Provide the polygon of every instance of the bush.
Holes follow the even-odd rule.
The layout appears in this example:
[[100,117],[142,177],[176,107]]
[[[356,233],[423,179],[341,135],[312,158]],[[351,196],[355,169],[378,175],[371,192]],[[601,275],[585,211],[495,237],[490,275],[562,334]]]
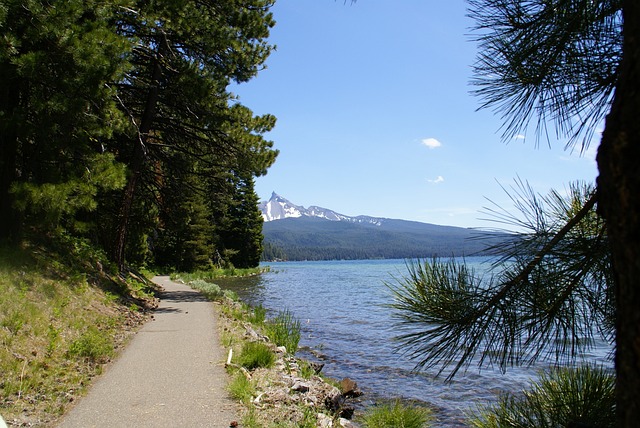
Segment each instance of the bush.
[[190,287],[199,291],[205,295],[209,300],[219,300],[224,294],[220,287],[216,284],[212,283],[199,279],[188,282]]
[[94,327],[89,327],[87,331],[80,336],[79,338],[72,342],[69,348],[69,355],[85,358],[95,361],[112,356],[114,351],[113,344],[107,334],[102,332]]
[[235,292],[231,290],[224,290],[223,294],[225,298],[226,298],[233,301],[238,301],[239,299],[238,294]]
[[284,346],[290,354],[294,355],[297,350],[301,334],[301,325],[300,321],[296,319],[290,311],[286,310],[278,313],[278,315],[273,319],[268,321],[265,326],[265,331],[270,340],[278,346]]
[[473,426],[478,428],[527,427],[533,426],[544,427],[585,426],[615,427],[615,377],[603,369],[586,365],[578,368],[563,368],[555,369],[546,374],[542,374],[537,382],[532,382],[531,387],[518,396],[510,394],[502,396],[497,404],[479,410],[479,414],[472,417],[470,421]]
[[423,428],[432,418],[431,411],[427,408],[410,405],[406,405],[397,400],[393,402],[369,408],[363,418],[365,427],[372,428]]
[[239,356],[240,364],[244,367],[250,370],[263,367],[266,368],[272,367],[276,359],[274,352],[265,343],[257,342],[249,342],[245,343]]

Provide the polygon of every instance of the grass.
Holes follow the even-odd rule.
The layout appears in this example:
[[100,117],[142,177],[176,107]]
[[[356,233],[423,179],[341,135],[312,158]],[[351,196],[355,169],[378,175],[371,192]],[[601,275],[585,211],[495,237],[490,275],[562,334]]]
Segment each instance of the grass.
[[208,299],[213,301],[220,300],[224,295],[224,293],[218,285],[210,282],[205,281],[201,279],[188,281],[188,285],[204,294]]
[[249,404],[250,401],[256,393],[256,389],[254,384],[245,374],[241,372],[237,372],[228,385],[227,388],[231,396],[235,399],[245,404]]
[[364,426],[368,428],[424,428],[433,419],[431,411],[427,408],[405,404],[398,400],[392,402],[370,407],[362,418]]
[[243,269],[232,267],[227,268],[212,268],[208,270],[202,270],[191,272],[184,272],[172,273],[170,276],[173,281],[182,281],[186,283],[197,280],[202,280],[208,282],[213,282],[217,279],[224,278],[256,275],[268,271],[269,267]]
[[299,341],[301,336],[301,325],[300,321],[296,319],[290,311],[285,310],[278,313],[275,318],[268,320],[265,324],[265,332],[269,339],[278,346],[284,346],[290,354],[294,355],[298,348]]
[[[276,344],[271,342],[247,341],[247,326],[260,335],[266,335],[266,329],[275,321],[266,319],[266,310],[261,306],[253,307],[237,301],[223,299],[220,305],[216,305],[220,316],[218,324],[222,345],[233,349],[233,362],[227,368],[231,378],[228,387],[230,395],[240,402],[244,408],[240,425],[246,428],[314,428],[318,426],[318,412],[328,412],[324,407],[324,402],[319,402],[313,406],[303,400],[290,400],[296,396],[289,391],[290,385],[283,379],[289,379],[294,370],[303,378],[316,378],[313,368],[303,360],[295,359],[292,354],[287,354],[279,364],[270,368],[257,368],[257,366],[272,365],[268,362],[255,363],[263,358],[257,356],[265,350],[256,351],[253,347],[270,349],[269,360],[274,353]],[[282,396],[274,401],[266,390],[283,390]],[[288,323],[296,324],[289,313]],[[326,416],[331,419],[335,416]]]
[[105,360],[114,355],[114,344],[111,339],[109,332],[100,330],[93,326],[89,326],[86,331],[82,333],[79,337],[70,344],[68,354],[71,357],[78,357],[87,359],[93,362],[97,362]]
[[478,428],[525,427],[533,426],[540,427],[589,426],[606,427],[616,427],[615,404],[615,376],[601,368],[586,365],[575,368],[558,368],[542,374],[538,380],[531,383],[530,387],[518,395],[510,394],[502,396],[495,405],[479,409],[477,414],[470,418],[471,425]]
[[135,296],[149,295],[145,285],[129,286],[134,282],[130,277],[125,281],[110,273],[110,268],[99,253],[82,241],[60,239],[47,246],[31,244],[20,247],[0,247],[0,374],[0,414],[13,425],[51,424],[75,397],[80,394],[90,378],[101,372],[101,365],[109,360],[126,339],[127,326],[141,323],[144,316],[129,309],[133,305],[139,308],[142,304]]
[[267,344],[260,342],[245,342],[239,357],[240,365],[249,370],[253,370],[259,368],[269,368],[274,365],[276,358],[275,354]]

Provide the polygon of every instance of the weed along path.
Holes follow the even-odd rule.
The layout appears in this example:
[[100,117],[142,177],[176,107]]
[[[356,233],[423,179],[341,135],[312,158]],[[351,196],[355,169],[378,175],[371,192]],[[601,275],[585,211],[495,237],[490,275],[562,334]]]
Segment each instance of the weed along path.
[[219,343],[213,304],[196,291],[184,285],[172,282],[168,277],[156,277],[153,281],[164,288],[159,306],[154,316],[135,336],[117,359],[105,372],[60,422],[59,428],[88,427],[198,427],[227,428],[238,417],[237,404],[229,398],[225,389],[226,375],[224,364],[225,355]]

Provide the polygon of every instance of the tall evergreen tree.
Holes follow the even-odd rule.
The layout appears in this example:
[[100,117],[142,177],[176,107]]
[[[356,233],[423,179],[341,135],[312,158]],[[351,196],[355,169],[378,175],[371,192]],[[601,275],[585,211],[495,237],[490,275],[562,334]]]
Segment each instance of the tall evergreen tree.
[[[153,187],[158,173],[158,168],[172,152],[179,152],[222,169],[238,169],[240,164],[253,166],[252,174],[262,172],[272,163],[276,153],[270,150],[271,144],[259,136],[265,130],[250,125],[244,116],[249,110],[235,104],[232,96],[226,89],[230,81],[243,82],[253,77],[262,66],[271,49],[266,40],[273,22],[269,9],[273,1],[262,0],[226,1],[181,1],[139,2],[132,8],[123,11],[118,20],[118,33],[137,42],[130,59],[134,69],[119,84],[118,93],[123,109],[130,117],[137,132],[118,137],[120,158],[129,168],[129,177],[119,210],[119,220],[112,252],[120,268],[124,267],[124,257],[131,211],[138,186]],[[248,146],[243,134],[250,134],[254,137]]]
[[197,164],[192,164],[189,158],[178,154],[172,157],[172,161],[166,166],[165,174],[169,179],[159,188],[159,222],[153,241],[153,249],[156,265],[169,267],[182,271],[189,271],[211,267],[215,252],[215,237],[211,211],[211,203],[204,189],[210,177],[196,172]]
[[0,238],[15,238],[25,220],[31,219],[32,224],[46,223],[49,228],[60,226],[79,227],[75,215],[96,209],[95,195],[100,191],[123,186],[124,170],[107,151],[106,142],[114,132],[123,128],[123,118],[115,103],[114,88],[106,83],[121,80],[127,65],[125,59],[129,44],[109,26],[110,18],[123,2],[72,1],[54,4],[35,1],[7,0],[0,6],[0,26],[4,39],[0,46],[0,213]]
[[262,243],[263,238],[262,231],[263,219],[258,206],[258,198],[254,190],[254,181],[252,177],[247,178],[237,177],[233,197],[224,219],[224,226],[221,231],[221,246],[230,252],[230,261],[237,268],[248,268],[258,266],[263,248]]

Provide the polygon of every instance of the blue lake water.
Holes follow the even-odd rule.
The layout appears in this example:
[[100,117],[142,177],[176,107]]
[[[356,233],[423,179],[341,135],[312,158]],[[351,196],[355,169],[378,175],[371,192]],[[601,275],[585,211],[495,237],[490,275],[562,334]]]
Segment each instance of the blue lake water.
[[[438,423],[434,426],[449,427],[465,426],[465,412],[481,404],[492,402],[500,392],[521,390],[546,365],[542,363],[535,367],[511,368],[504,374],[498,369],[470,367],[466,372],[457,374],[453,381],[446,383],[443,376],[438,378],[436,369],[417,373],[413,369],[416,363],[396,352],[398,343],[393,341],[398,332],[390,309],[384,306],[394,300],[385,284],[404,275],[407,269],[404,260],[368,260],[364,261],[289,262],[268,263],[272,271],[256,277],[219,281],[220,287],[234,290],[243,301],[253,305],[262,304],[272,314],[287,308],[302,324],[301,350],[297,355],[314,360],[320,355],[325,364],[323,374],[338,379],[348,377],[356,381],[365,394],[363,398],[365,405],[381,397],[413,399],[429,403],[437,410]],[[584,358],[606,365],[611,365],[607,358],[608,350],[605,344]],[[481,268],[484,258],[466,258],[467,262]]]

